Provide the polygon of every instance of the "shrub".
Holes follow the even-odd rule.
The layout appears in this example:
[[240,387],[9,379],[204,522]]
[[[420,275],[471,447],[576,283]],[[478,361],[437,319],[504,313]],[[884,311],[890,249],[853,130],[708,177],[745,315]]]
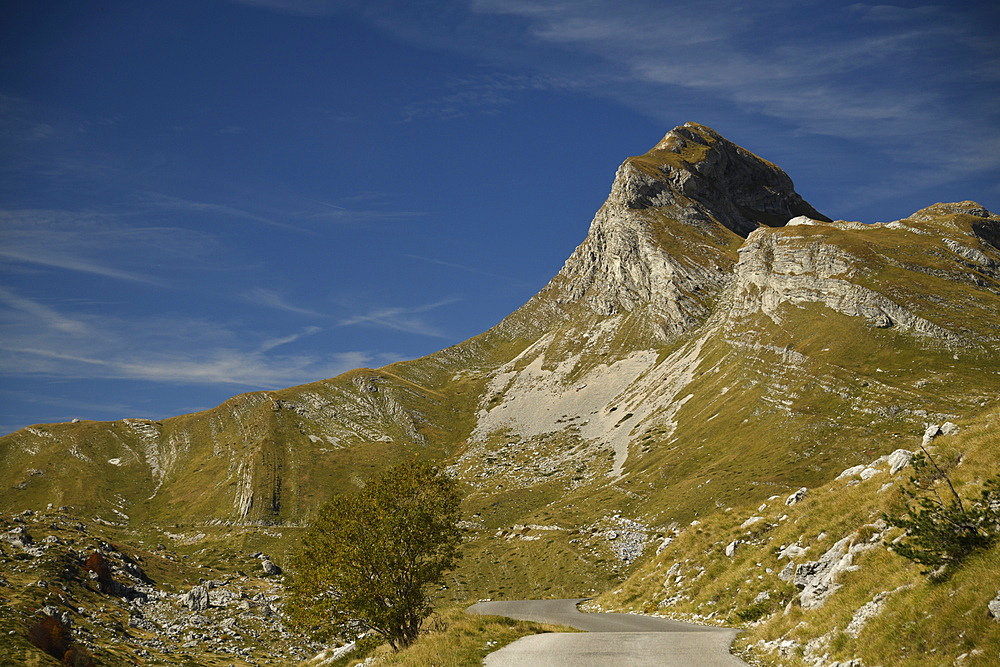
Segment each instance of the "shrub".
[[33,645],[50,655],[61,660],[70,648],[72,644],[72,639],[69,629],[56,618],[51,616],[45,616],[29,629],[28,638]]
[[102,554],[98,552],[92,552],[88,557],[85,563],[84,568],[88,571],[95,573],[99,586],[100,591],[106,594],[110,594],[114,588],[111,568]]
[[754,603],[736,613],[737,617],[742,621],[747,623],[756,621],[770,613],[772,606],[771,600],[763,600]]
[[93,667],[95,663],[93,657],[86,649],[74,645],[70,629],[57,618],[52,616],[45,616],[30,628],[28,634],[29,641],[39,649],[61,661],[63,665],[70,667]]
[[905,529],[904,538],[887,546],[896,553],[925,567],[922,573],[929,576],[932,581],[945,581],[969,555],[992,544],[1000,537],[1000,476],[987,480],[978,499],[972,500],[964,499],[958,494],[948,474],[925,452],[914,457],[911,485],[902,489],[906,502],[906,512],[897,516],[882,514],[888,524]]

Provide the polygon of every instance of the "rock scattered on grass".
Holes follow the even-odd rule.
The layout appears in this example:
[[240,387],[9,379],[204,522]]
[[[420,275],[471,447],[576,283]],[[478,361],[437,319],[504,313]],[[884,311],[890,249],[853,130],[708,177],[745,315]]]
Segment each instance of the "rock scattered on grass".
[[1000,591],[998,591],[996,597],[988,603],[988,615],[992,617],[995,621],[1000,622]]
[[794,505],[802,501],[808,492],[808,490],[806,487],[802,487],[787,497],[785,501],[785,505],[788,506]]

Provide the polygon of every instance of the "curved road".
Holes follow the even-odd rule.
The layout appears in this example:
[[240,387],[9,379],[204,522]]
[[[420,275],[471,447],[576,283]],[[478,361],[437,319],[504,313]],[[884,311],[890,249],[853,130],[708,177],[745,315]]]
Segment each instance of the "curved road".
[[524,637],[487,656],[484,663],[487,667],[584,667],[606,665],[637,667],[734,667],[747,664],[729,653],[729,647],[737,634],[736,630],[695,625],[656,617],[613,613],[580,613],[576,607],[583,599],[481,602],[467,608],[468,613],[505,616],[514,619],[565,625],[586,631],[582,633],[549,633]]

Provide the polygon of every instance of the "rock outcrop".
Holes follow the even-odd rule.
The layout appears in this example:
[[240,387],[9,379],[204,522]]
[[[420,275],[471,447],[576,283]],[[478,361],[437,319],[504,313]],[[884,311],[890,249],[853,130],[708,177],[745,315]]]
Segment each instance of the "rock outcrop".
[[858,548],[853,543],[856,537],[852,535],[838,541],[816,561],[812,561],[799,564],[795,571],[793,583],[802,590],[799,596],[801,606],[808,609],[820,606],[841,586],[836,582],[840,574],[856,569],[853,565],[853,555]]
[[187,608],[193,611],[202,611],[208,609],[210,605],[210,599],[208,590],[203,585],[197,585],[192,587],[190,591],[182,596],[181,602]]

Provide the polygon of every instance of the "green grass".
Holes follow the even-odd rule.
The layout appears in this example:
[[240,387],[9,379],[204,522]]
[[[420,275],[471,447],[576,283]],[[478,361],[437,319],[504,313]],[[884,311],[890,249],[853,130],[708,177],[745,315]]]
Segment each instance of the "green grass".
[[629,158],[628,162],[655,178],[661,178],[663,166],[667,166],[677,169],[688,168],[692,164],[702,161],[716,142],[713,136],[702,130],[702,126],[693,125],[692,129],[696,135],[702,139],[702,143],[685,139],[683,148],[676,152],[667,148],[661,149],[655,148],[642,155]]

